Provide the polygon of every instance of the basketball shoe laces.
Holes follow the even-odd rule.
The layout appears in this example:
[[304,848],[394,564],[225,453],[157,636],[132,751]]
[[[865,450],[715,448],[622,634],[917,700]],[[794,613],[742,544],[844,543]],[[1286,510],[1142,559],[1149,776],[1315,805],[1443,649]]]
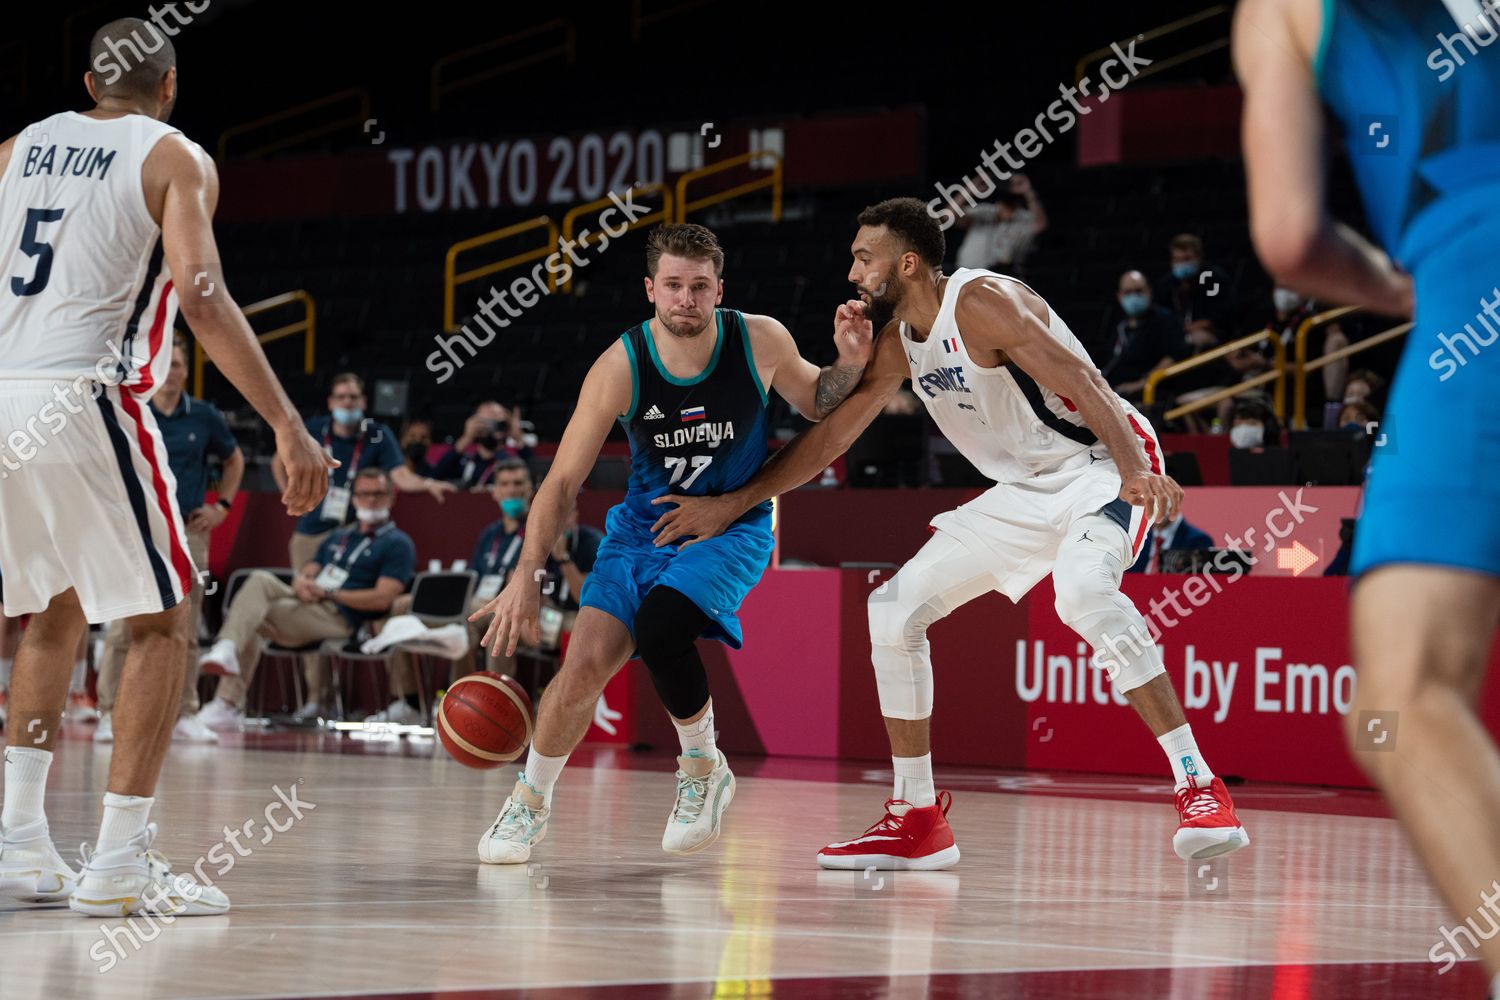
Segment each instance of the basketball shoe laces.
[[492,839],[501,834],[526,836],[537,821],[537,814],[530,807],[512,798],[491,832]]
[[1212,793],[1211,785],[1202,788],[1196,787],[1196,781],[1190,779],[1190,784],[1176,791],[1176,805],[1184,821],[1205,817],[1218,811],[1221,806]]
[[893,799],[885,801],[885,813],[882,818],[866,830],[859,839],[878,833],[887,833],[896,834],[901,832],[902,822],[907,813],[896,815],[892,810],[894,806],[906,806],[908,813],[913,807],[907,800]]
[[673,818],[676,822],[689,824],[698,820],[706,803],[708,787],[708,776],[694,777],[678,770],[677,800],[674,807]]

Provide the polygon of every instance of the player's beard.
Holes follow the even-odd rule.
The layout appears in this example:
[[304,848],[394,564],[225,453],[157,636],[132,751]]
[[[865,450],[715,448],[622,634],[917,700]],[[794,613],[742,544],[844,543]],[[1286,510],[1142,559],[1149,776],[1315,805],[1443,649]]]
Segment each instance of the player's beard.
[[894,318],[895,312],[900,303],[900,285],[893,282],[883,286],[883,293],[866,291],[870,298],[866,306],[866,315],[872,325],[872,329],[877,333]]
[[674,336],[683,339],[690,339],[696,337],[704,332],[713,318],[712,314],[705,318],[701,324],[694,326],[694,321],[679,317],[675,317],[665,314],[658,310],[657,317],[664,329]]

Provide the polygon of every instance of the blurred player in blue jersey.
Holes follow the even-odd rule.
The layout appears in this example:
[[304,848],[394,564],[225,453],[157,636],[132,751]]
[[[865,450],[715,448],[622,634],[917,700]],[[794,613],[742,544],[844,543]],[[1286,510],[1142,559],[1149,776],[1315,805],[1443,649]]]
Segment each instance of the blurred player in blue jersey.
[[720,494],[744,484],[767,458],[767,391],[772,388],[804,416],[819,420],[853,390],[871,353],[870,334],[846,331],[836,334],[839,362],[821,370],[801,357],[789,331],[775,319],[722,308],[724,255],[712,231],[695,224],[658,226],[648,237],[645,290],[655,315],[625,331],[591,367],[547,477],[533,500],[521,556],[506,588],[473,617],[493,615],[484,642],[509,656],[522,636],[537,643],[540,587],[536,581],[569,511],[615,420],[623,423],[631,444],[632,468],[625,499],[607,516],[606,535],[584,589],[566,660],[541,701],[535,734],[523,773],[478,848],[481,860],[490,864],[523,863],[546,834],[553,788],[570,753],[585,734],[605,684],[633,654],[641,656],[680,736],[677,796],[661,844],[668,853],[691,854],[713,844],[734,789],[733,775],[717,747],[706,673],[694,643],[701,636],[741,647],[737,610],[768,564],[773,545],[769,502],[750,510],[721,535],[689,546],[656,547],[652,526],[668,507],[651,504],[661,496]]
[[[1320,298],[1413,320],[1370,473],[1353,554],[1353,645],[1359,668],[1359,694],[1347,721],[1353,754],[1388,797],[1450,908],[1461,919],[1479,909],[1500,872],[1500,757],[1474,710],[1500,609],[1500,429],[1494,404],[1500,381],[1500,73],[1500,7],[1491,0],[1418,3],[1393,0],[1244,0],[1237,10],[1233,53],[1245,91],[1244,144],[1253,236],[1262,261],[1280,283]],[[1377,247],[1331,219],[1325,206],[1324,141],[1328,118],[1342,130]],[[1500,936],[1474,943],[1500,996]]]

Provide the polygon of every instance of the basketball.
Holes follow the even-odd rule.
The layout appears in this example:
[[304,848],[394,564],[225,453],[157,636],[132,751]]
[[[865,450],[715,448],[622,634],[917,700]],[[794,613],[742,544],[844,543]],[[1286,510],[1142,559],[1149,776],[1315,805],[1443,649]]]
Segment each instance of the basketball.
[[534,721],[531,701],[523,687],[510,676],[484,671],[465,676],[454,683],[443,698],[438,709],[436,727],[441,743],[453,758],[465,766],[477,769],[490,769],[514,760],[521,755],[531,741]]

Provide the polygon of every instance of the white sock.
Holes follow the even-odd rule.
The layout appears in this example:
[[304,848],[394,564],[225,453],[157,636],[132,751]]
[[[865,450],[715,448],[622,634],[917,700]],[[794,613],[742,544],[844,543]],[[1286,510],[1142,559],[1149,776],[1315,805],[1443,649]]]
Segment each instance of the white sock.
[[0,657],[0,692],[8,690],[12,672],[13,662],[13,658],[7,657]]
[[936,802],[935,787],[932,771],[931,752],[918,757],[892,757],[895,779],[893,798],[905,801],[918,808],[934,806]]
[[13,829],[45,817],[44,808],[45,784],[53,757],[52,752],[29,747],[7,747],[4,756],[5,765],[4,770],[5,779],[3,811],[0,811],[0,828]]
[[1200,779],[1199,784],[1205,786],[1215,777],[1198,748],[1189,724],[1185,724],[1159,737],[1158,741],[1168,758],[1173,772],[1175,787],[1186,784],[1190,773]]
[[677,731],[683,755],[688,755],[692,751],[697,750],[704,756],[717,759],[712,702],[710,700],[703,714],[698,721],[690,724],[682,723],[673,718],[673,723]]
[[79,660],[74,663],[69,693],[81,693],[87,691],[87,660]]
[[128,842],[146,829],[150,809],[155,798],[123,795],[106,792],[103,799],[104,810],[99,837],[94,850],[95,855],[127,846]]
[[543,796],[544,805],[550,809],[554,787],[569,757],[568,754],[552,757],[541,755],[533,745],[529,750],[525,768],[519,777],[526,783]]

